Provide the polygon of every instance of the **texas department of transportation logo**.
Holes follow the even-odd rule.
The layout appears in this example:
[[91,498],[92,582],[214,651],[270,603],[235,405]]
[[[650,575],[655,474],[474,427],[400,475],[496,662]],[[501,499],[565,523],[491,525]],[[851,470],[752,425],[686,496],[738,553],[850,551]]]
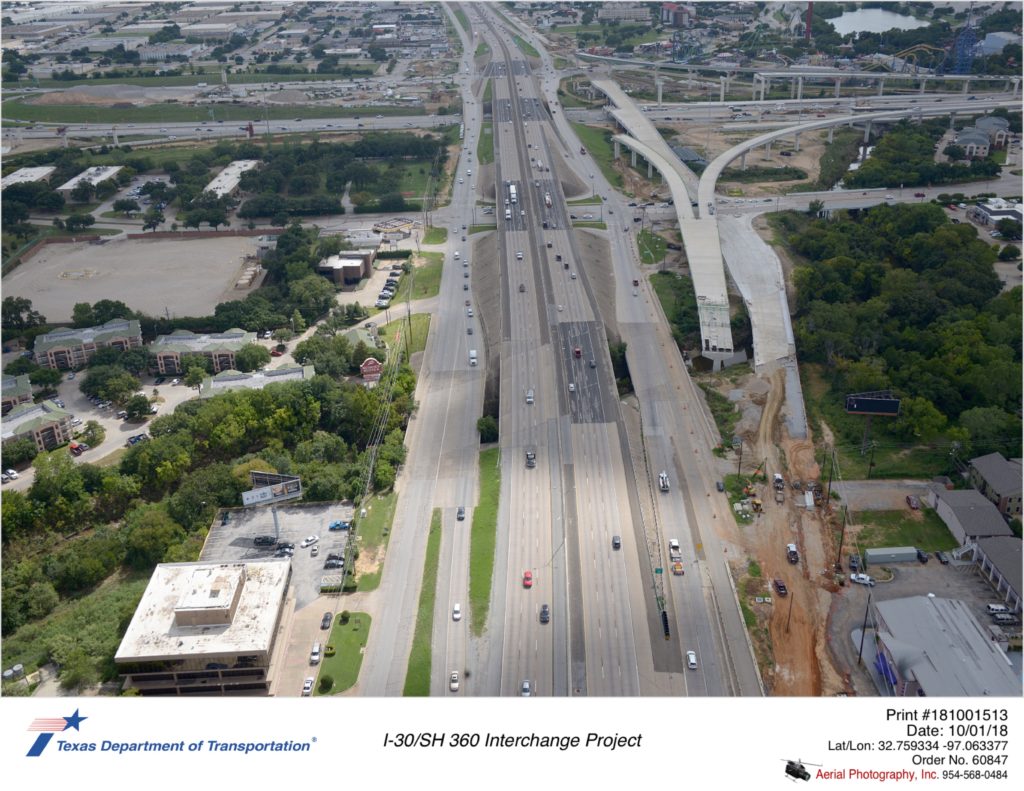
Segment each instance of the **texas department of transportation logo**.
[[79,711],[77,708],[73,715],[64,717],[50,718],[36,718],[28,728],[29,732],[40,732],[27,754],[27,757],[39,757],[52,739],[54,733],[63,732],[73,727],[78,732],[80,723],[88,718],[79,715]]

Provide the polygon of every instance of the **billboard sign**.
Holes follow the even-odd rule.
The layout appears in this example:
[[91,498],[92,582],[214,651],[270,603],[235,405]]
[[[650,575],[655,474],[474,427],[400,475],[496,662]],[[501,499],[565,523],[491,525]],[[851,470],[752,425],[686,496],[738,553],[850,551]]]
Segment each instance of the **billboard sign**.
[[[300,498],[302,496],[301,479],[297,477],[287,477],[287,479],[247,491],[242,493],[243,506],[264,505]],[[285,476],[277,476],[284,478]]]

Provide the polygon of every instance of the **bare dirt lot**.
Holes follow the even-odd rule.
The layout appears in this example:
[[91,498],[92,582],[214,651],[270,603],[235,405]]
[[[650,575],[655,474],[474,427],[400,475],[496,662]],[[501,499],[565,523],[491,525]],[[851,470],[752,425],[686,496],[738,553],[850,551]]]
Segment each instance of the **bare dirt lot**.
[[74,303],[116,299],[150,315],[195,316],[211,315],[218,302],[244,298],[249,291],[233,288],[244,268],[245,256],[255,252],[255,240],[243,237],[194,240],[119,240],[100,245],[84,243],[50,245],[2,279],[4,294],[32,299],[33,306],[52,322],[70,321]]

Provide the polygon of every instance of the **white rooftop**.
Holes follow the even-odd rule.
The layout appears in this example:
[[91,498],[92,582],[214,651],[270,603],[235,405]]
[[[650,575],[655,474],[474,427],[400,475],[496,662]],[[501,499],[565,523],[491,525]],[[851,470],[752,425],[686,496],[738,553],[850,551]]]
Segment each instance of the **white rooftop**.
[[90,182],[94,185],[113,177],[122,169],[122,166],[96,166],[88,169],[73,178],[57,189],[61,191],[68,191],[72,190],[80,183],[84,181]]
[[194,562],[157,565],[115,656],[118,662],[155,660],[248,652],[269,652],[289,578],[289,560],[281,559],[257,562],[217,563]]
[[259,164],[259,160],[238,160],[230,163],[207,185],[204,191],[214,193],[218,198],[231,193],[237,187],[241,176],[246,171],[256,168]]
[[22,168],[4,177],[0,181],[0,190],[5,189],[14,184],[40,181],[48,177],[56,170],[56,166],[43,166],[39,167],[28,167]]

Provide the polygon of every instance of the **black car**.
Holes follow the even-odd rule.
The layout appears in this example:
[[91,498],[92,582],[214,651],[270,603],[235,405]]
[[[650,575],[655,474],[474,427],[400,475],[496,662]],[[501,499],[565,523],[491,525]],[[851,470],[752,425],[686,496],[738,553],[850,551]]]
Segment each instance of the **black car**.
[[540,623],[545,624],[550,621],[550,609],[548,604],[543,604],[541,607],[539,617]]
[[275,540],[274,536],[266,535],[259,535],[254,538],[253,542],[255,546],[271,546],[275,544]]
[[612,546],[615,551],[621,549],[621,537],[618,535],[614,535],[612,538]]
[[337,553],[329,553],[326,557],[326,561],[344,561],[344,555]]
[[155,385],[159,385],[163,384],[166,380],[166,378],[161,376],[161,377],[156,378],[154,382]]
[[784,582],[780,579],[773,579],[773,585],[777,593],[781,596],[785,596],[788,594],[788,590]]
[[337,560],[328,560],[324,565],[324,569],[335,569],[344,567],[343,561]]
[[859,557],[856,555],[850,555],[849,560],[849,565],[850,571],[855,573],[859,571],[860,566]]
[[929,556],[926,552],[919,548],[916,551],[917,558],[922,564],[926,564],[929,560]]
[[462,521],[465,519],[465,510],[464,506],[458,506],[456,516],[457,520]]
[[320,628],[325,630],[330,628],[333,617],[331,612],[325,612],[322,617],[321,624]]
[[278,542],[278,549],[283,549],[294,550],[295,547],[294,543],[288,542]]
[[945,552],[941,551],[936,551],[935,555],[939,562],[943,565],[948,565],[950,562],[950,558]]

